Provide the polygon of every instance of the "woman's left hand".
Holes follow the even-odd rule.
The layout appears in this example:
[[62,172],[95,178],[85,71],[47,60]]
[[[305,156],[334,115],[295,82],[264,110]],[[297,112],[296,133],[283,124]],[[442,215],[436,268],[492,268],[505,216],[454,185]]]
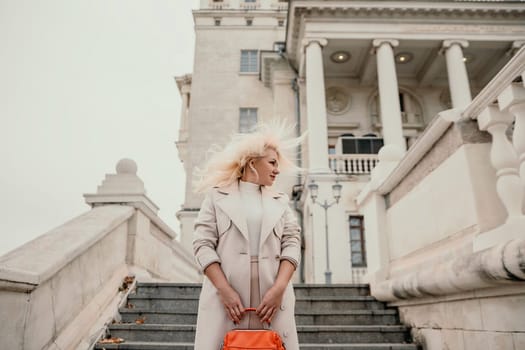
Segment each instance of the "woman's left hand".
[[270,323],[277,311],[278,311],[282,301],[285,289],[274,285],[266,292],[260,304],[257,308],[256,313],[260,318],[262,323],[266,322]]

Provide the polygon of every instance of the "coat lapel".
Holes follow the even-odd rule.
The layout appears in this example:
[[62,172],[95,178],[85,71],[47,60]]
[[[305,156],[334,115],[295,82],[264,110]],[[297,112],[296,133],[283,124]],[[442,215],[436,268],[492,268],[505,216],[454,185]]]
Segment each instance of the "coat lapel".
[[262,187],[263,215],[261,227],[260,246],[262,246],[266,239],[281,217],[286,209],[286,204],[279,199],[282,195],[269,189],[265,187]]
[[246,218],[242,209],[242,205],[237,181],[234,183],[226,187],[218,188],[218,192],[223,195],[216,203],[232,221],[246,239],[249,240],[248,228]]

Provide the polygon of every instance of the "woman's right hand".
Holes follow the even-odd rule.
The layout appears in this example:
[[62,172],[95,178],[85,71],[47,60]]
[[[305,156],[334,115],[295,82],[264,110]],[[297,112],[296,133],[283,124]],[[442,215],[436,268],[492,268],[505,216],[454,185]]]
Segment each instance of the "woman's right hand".
[[218,290],[221,301],[225,308],[226,312],[230,318],[235,324],[239,324],[243,316],[244,312],[244,308],[241,301],[239,294],[229,285],[228,285],[223,288],[219,289]]

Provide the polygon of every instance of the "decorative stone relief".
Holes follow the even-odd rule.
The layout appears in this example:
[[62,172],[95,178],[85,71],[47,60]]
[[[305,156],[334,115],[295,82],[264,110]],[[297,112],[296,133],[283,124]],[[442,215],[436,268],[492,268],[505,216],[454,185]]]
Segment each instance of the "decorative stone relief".
[[329,113],[333,115],[339,115],[344,113],[350,108],[351,100],[349,95],[343,88],[339,87],[330,87],[326,89],[326,108]]

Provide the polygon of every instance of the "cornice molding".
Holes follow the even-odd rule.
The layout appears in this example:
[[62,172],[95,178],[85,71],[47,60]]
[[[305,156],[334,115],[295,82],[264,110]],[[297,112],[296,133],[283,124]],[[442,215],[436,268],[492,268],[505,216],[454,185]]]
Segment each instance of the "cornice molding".
[[385,22],[393,19],[402,20],[421,21],[422,24],[426,24],[433,20],[439,20],[443,26],[463,24],[480,24],[479,20],[483,20],[485,26],[498,25],[522,25],[525,20],[525,6],[521,3],[497,2],[407,2],[345,1],[303,1],[291,1],[288,13],[287,50],[294,64],[298,66],[299,53],[304,28],[304,22],[310,19],[336,18],[340,20],[354,19],[363,22],[369,20],[375,20]]

